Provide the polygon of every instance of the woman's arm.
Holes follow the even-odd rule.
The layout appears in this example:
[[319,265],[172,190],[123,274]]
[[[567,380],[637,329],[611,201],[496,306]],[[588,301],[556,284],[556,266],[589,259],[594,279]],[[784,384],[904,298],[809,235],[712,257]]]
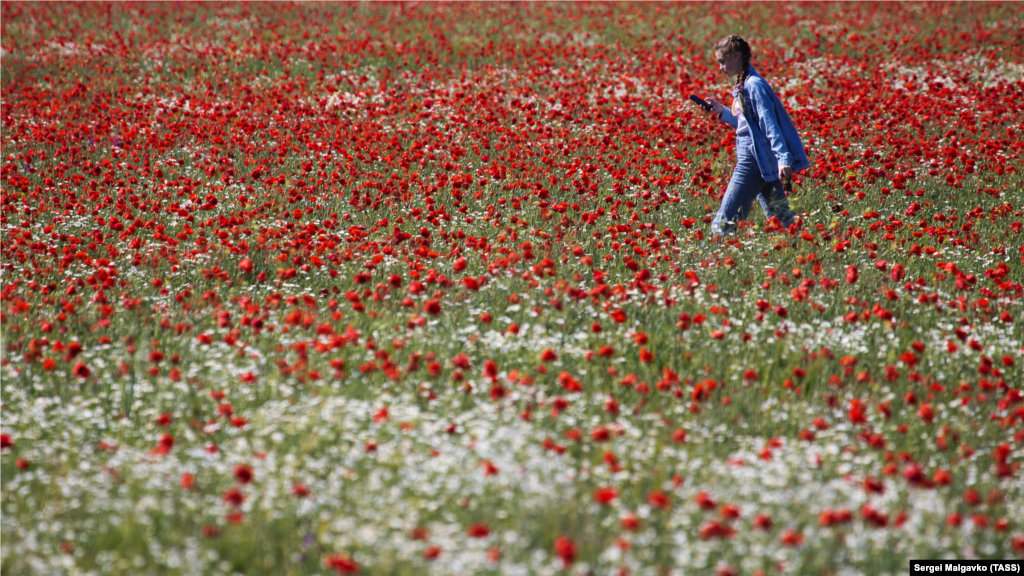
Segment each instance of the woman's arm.
[[712,112],[718,114],[718,118],[734,128],[736,128],[738,120],[735,115],[732,114],[730,110],[720,103],[713,99],[709,99],[708,102],[712,107]]
[[758,118],[767,137],[780,167],[792,165],[792,156],[787,148],[783,134],[777,120],[772,97],[766,91],[771,89],[759,82],[751,82],[748,91],[753,94]]

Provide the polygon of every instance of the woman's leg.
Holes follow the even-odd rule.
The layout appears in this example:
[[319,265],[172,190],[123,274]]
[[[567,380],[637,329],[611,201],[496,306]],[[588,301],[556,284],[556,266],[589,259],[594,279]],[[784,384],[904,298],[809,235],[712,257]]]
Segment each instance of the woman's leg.
[[765,184],[758,194],[757,198],[765,214],[766,220],[773,216],[777,217],[783,226],[788,228],[795,220],[795,214],[791,209],[788,202],[788,198],[783,187],[781,179],[776,180]]
[[738,146],[740,150],[737,163],[717,214],[711,225],[711,235],[719,236],[731,233],[736,230],[738,222],[746,220],[754,199],[765,185],[755,159]]

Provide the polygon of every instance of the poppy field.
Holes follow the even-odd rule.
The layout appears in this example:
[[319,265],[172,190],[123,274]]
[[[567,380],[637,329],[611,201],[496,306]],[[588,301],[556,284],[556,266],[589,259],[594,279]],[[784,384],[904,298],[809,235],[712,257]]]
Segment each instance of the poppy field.
[[[1015,3],[615,4],[2,3],[2,158],[0,162],[1,573],[5,574],[418,575],[905,575],[910,558],[1024,558],[1024,104],[1024,10]],[[801,224],[786,228],[755,210],[735,235],[714,239],[708,230],[736,160],[734,131],[687,100],[689,93],[731,104],[731,84],[718,70],[712,45],[733,32],[750,41],[755,69],[771,84],[799,130],[812,167],[796,175],[790,202]]]

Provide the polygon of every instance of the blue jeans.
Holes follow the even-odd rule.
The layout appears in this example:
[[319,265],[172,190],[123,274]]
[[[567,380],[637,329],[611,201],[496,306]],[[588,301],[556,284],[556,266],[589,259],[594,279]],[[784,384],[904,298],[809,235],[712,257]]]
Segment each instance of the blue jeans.
[[711,225],[711,234],[717,236],[732,233],[737,229],[738,222],[746,220],[755,198],[759,201],[767,219],[776,216],[783,226],[787,227],[795,221],[795,216],[790,207],[780,178],[767,183],[763,178],[751,149],[752,141],[749,135],[741,135],[736,140],[737,163],[722,201],[721,207]]

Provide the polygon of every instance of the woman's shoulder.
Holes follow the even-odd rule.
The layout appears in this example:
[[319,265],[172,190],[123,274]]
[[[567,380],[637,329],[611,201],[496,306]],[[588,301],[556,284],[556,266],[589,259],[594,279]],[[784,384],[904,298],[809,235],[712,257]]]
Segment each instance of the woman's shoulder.
[[750,74],[746,79],[744,85],[748,90],[752,89],[763,90],[772,90],[771,86],[764,78],[759,75]]
[[774,93],[773,89],[767,81],[760,76],[755,76],[751,75],[745,81],[744,86],[748,93],[757,98],[764,98],[768,100],[771,100]]

